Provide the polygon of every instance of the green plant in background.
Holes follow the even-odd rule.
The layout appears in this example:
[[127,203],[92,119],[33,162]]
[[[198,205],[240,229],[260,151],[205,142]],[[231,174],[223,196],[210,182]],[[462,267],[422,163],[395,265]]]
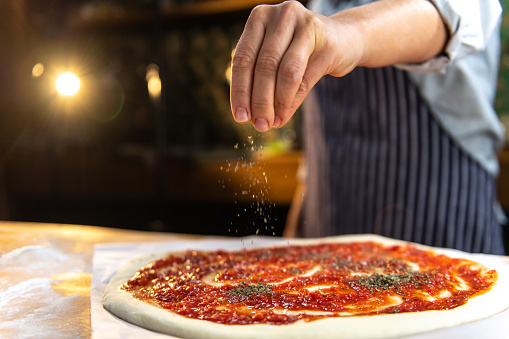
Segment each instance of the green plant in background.
[[496,110],[503,122],[509,119],[509,0],[501,0],[501,3],[504,10],[501,34],[502,43],[501,48],[501,57],[500,66],[497,95],[495,105]]

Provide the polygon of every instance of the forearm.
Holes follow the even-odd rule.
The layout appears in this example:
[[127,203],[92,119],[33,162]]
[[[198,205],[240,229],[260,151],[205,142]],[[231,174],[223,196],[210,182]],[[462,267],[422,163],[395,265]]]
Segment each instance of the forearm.
[[339,13],[329,18],[343,25],[345,21],[354,25],[359,33],[361,49],[361,56],[358,62],[358,66],[375,67],[385,66],[400,63],[418,63],[434,57],[442,52],[447,39],[448,33],[439,13],[431,2],[424,0],[381,0],[364,6],[353,8]]

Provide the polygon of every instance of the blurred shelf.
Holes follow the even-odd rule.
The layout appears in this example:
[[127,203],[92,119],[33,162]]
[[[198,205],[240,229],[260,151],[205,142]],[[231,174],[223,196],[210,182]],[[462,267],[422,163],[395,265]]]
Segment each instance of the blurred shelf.
[[[158,199],[161,191],[161,182],[157,181],[157,168],[151,160],[132,157],[111,157],[91,155],[82,156],[69,154],[64,157],[42,155],[20,156],[12,159],[3,171],[7,200],[15,205],[17,200],[26,197],[41,199],[47,198],[72,199],[104,199],[143,200]],[[296,186],[296,174],[301,152],[295,151],[262,156],[258,159],[232,158],[219,158],[189,159],[167,158],[165,167],[163,197],[167,201],[198,203],[221,203],[248,202],[252,200],[252,195],[262,196],[265,200],[278,204],[289,205]],[[251,184],[254,179],[258,181],[257,185]],[[252,194],[242,194],[248,191]]]
[[[161,9],[157,15],[161,20],[164,27],[171,27],[187,25],[204,24],[228,18],[247,18],[251,10],[258,5],[263,4],[276,4],[282,2],[282,0],[269,0],[265,1],[253,0],[206,0],[190,4],[182,5],[175,5]],[[85,17],[76,16],[69,18],[68,27],[75,31],[82,32],[99,30],[104,29],[139,29],[144,27],[149,28],[153,23],[156,15],[155,11],[114,10]],[[299,1],[305,4],[307,0]]]

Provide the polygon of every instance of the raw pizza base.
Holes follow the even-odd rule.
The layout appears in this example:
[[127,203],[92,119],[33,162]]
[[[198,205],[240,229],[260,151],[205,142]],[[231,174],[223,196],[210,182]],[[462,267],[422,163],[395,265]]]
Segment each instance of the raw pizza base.
[[[160,252],[138,258],[121,267],[106,286],[103,298],[103,306],[116,316],[128,322],[150,330],[187,338],[265,338],[349,338],[353,339],[372,338],[390,338],[413,335],[468,323],[487,318],[504,311],[509,308],[509,268],[505,265],[487,264],[467,253],[455,250],[436,248],[414,244],[419,249],[429,250],[452,257],[468,259],[482,263],[498,272],[498,280],[491,290],[470,300],[465,305],[449,310],[363,316],[356,316],[321,319],[309,322],[301,321],[287,325],[268,325],[264,324],[246,325],[226,325],[195,319],[187,318],[143,302],[120,290],[119,287],[129,280],[142,267],[155,260],[168,254],[170,252]],[[373,241],[386,245],[404,244],[405,242],[375,235],[352,235],[313,239],[291,239],[292,245],[338,242],[350,242]],[[271,247],[279,245],[270,245],[262,247]],[[279,246],[287,246],[286,242]]]

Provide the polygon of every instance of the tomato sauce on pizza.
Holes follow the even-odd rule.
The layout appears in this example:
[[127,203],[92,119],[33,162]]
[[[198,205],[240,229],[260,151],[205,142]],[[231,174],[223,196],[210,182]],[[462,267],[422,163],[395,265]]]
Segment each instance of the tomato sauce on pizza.
[[452,309],[465,304],[470,298],[488,291],[497,279],[497,272],[473,261],[456,258],[417,248],[409,244],[387,246],[372,241],[364,242],[297,245],[228,251],[188,251],[171,254],[157,260],[142,268],[120,288],[135,298],[186,317],[230,325],[259,324],[281,325],[293,323],[300,320],[311,321],[331,317],[366,316],[370,315]]

